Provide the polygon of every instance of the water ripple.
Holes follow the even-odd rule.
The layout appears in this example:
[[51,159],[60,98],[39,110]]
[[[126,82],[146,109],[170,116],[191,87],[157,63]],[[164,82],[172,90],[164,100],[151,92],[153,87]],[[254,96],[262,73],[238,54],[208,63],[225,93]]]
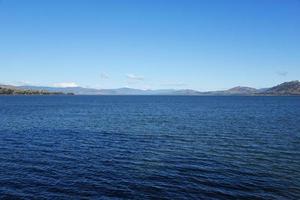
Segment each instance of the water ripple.
[[91,97],[87,96],[61,97],[0,97],[0,198],[7,199],[300,199],[300,97],[148,97]]

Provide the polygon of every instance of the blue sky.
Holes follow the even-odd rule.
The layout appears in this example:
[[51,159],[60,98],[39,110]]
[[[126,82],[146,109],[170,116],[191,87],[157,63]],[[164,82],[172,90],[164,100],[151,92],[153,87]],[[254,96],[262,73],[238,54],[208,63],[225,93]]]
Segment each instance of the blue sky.
[[300,0],[150,0],[12,0],[0,0],[0,83],[45,85],[56,86],[73,86],[78,85],[87,87],[106,88],[130,87],[143,89],[178,88],[189,88],[203,91],[229,88],[238,85],[256,87],[269,87],[285,81],[298,80],[300,76]]

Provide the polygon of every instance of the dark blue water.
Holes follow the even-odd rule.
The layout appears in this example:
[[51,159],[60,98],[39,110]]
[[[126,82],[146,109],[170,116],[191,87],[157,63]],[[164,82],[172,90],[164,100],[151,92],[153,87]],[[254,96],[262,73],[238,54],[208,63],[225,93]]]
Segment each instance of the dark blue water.
[[98,97],[86,96],[26,96],[1,96],[0,103],[0,197],[10,199],[163,199],[300,199],[300,97],[207,97],[111,96]]

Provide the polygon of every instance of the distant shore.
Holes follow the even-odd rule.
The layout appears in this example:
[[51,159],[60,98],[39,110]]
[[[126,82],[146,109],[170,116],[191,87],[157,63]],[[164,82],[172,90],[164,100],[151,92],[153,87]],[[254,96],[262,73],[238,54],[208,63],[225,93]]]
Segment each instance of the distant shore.
[[204,92],[190,89],[162,89],[152,90],[150,89],[146,90],[130,88],[104,89],[99,89],[79,87],[60,87],[26,86],[20,86],[0,85],[0,94],[9,95],[100,95],[98,96],[108,95],[112,96],[119,95],[128,95],[155,96],[159,95],[160,96],[300,96],[300,81],[291,81],[289,82],[285,82],[276,86],[269,88],[264,88],[258,89],[249,87],[241,86],[234,87],[226,90],[212,91],[208,91]]

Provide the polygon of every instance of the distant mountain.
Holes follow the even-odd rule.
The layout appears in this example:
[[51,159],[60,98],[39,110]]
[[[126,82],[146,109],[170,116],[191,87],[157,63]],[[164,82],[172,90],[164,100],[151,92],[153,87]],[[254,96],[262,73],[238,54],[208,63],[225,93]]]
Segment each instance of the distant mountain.
[[173,95],[204,95],[200,92],[195,90],[186,89],[184,90],[176,90],[170,93]]
[[104,95],[149,95],[150,90],[143,90],[128,88],[120,88],[116,89],[104,89],[98,90],[99,92],[99,94]]
[[[53,91],[60,92],[69,93],[73,93],[77,95],[172,95],[176,95],[177,90],[170,89],[154,90],[144,90],[138,89],[128,88],[106,89],[97,89],[78,87],[68,87],[64,88],[58,87],[53,87],[33,86],[19,86],[18,88],[22,89],[26,89],[41,90],[50,91],[55,92]],[[183,92],[180,93],[184,94]]]
[[300,95],[300,81],[290,81],[292,82],[287,82],[271,88],[267,88],[257,89],[249,87],[238,86],[227,90],[202,92],[194,90],[187,89],[177,90],[173,89],[151,90],[145,90],[129,88],[105,89],[98,89],[78,87],[65,87],[67,88],[54,87],[27,86],[14,87],[23,90],[32,90],[52,92],[69,93],[73,93],[77,95],[181,95],[212,96],[253,96],[276,95]]
[[201,93],[202,95],[215,96],[235,96],[233,95],[240,96],[248,96],[253,95],[259,91],[260,90],[254,89],[256,88],[246,87],[238,86],[227,90],[217,91],[210,91]]
[[253,94],[257,92],[258,90],[254,88],[249,87],[245,87],[237,86],[239,87],[235,87],[225,91],[226,93],[231,94]]
[[274,87],[270,88],[263,92],[262,93],[262,94],[271,95],[300,95],[300,83],[297,79],[296,81],[292,81],[283,83]]

